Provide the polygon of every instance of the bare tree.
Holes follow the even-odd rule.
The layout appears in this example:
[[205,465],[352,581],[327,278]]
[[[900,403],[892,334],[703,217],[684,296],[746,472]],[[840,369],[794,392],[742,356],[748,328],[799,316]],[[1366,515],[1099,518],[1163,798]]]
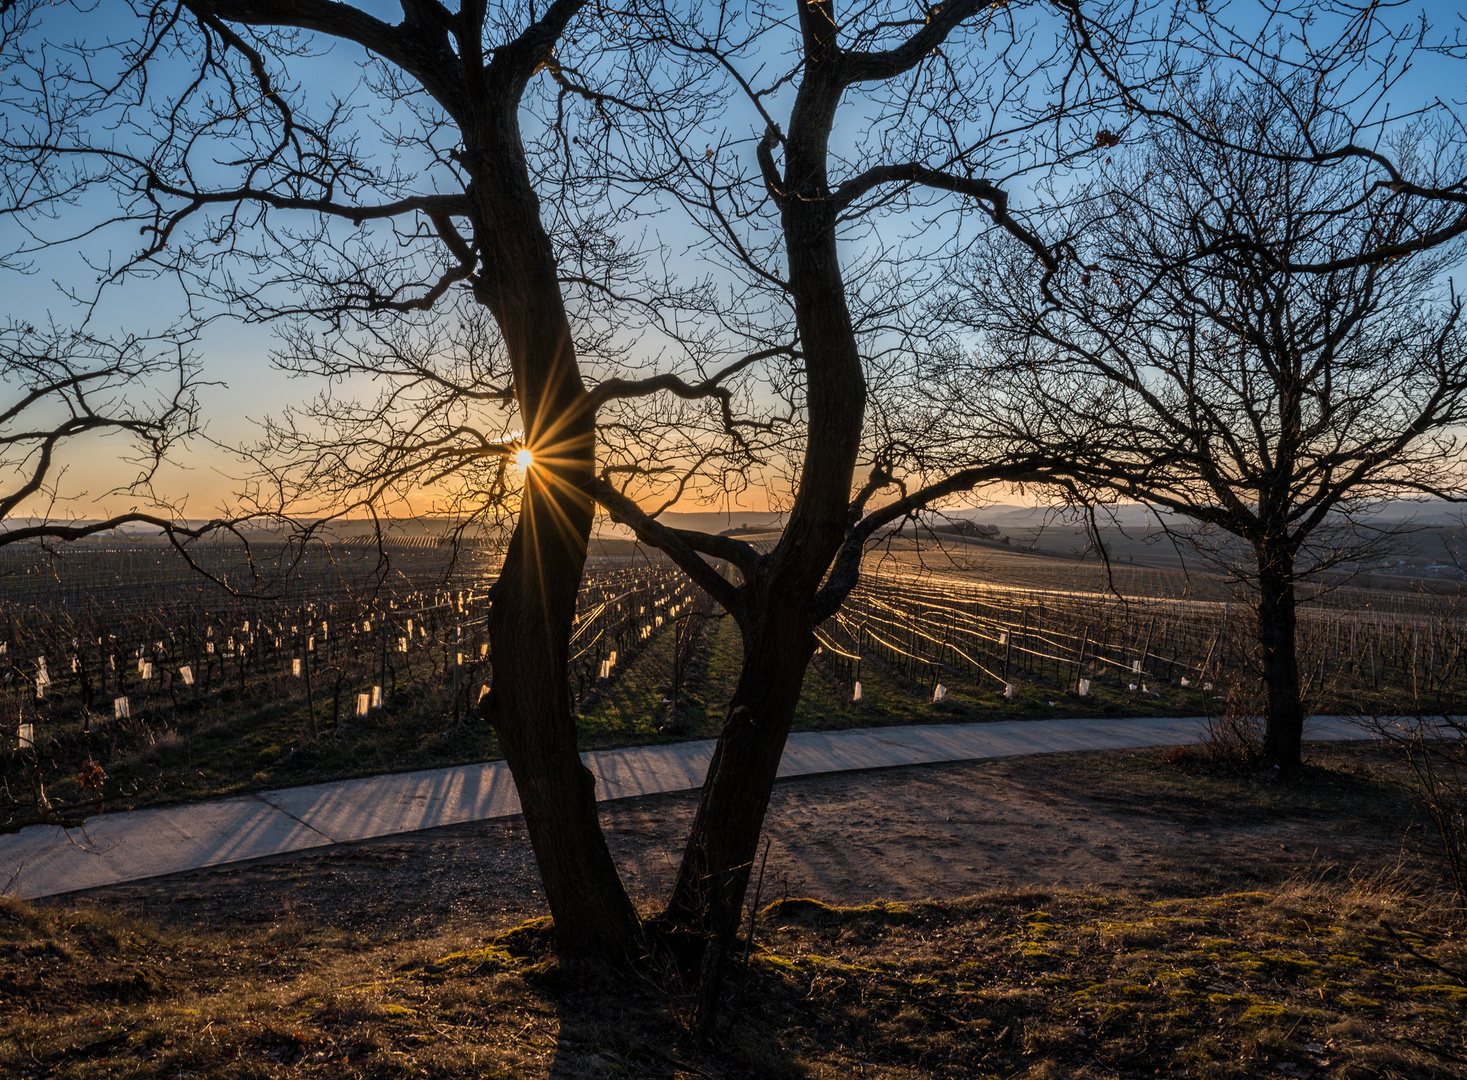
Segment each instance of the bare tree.
[[[0,383],[5,391],[0,410],[0,546],[27,541],[73,540],[128,524],[142,524],[165,530],[191,531],[153,491],[153,481],[166,458],[198,430],[199,365],[184,342],[135,337],[109,340],[81,331],[64,331],[12,322],[0,329]],[[64,481],[67,453],[104,448],[134,474],[109,490],[90,492]],[[141,506],[102,518],[75,518],[75,501],[89,496],[95,500],[108,496],[141,500]]]
[[[750,135],[714,131],[705,147],[673,157],[661,172],[671,192],[705,226],[709,256],[790,311],[797,332],[798,442],[791,442],[787,525],[772,550],[762,553],[739,540],[665,528],[605,479],[591,488],[611,513],[668,554],[736,619],[743,637],[742,671],[709,769],[672,896],[657,925],[674,941],[689,939],[701,948],[705,997],[699,1023],[706,1029],[715,1014],[719,966],[735,933],[765,812],[821,621],[836,611],[859,579],[863,553],[876,532],[938,500],[989,481],[1049,479],[1056,464],[1044,449],[1000,459],[986,455],[957,464],[866,420],[868,401],[881,407],[884,383],[924,331],[913,317],[941,250],[954,255],[987,229],[999,228],[1045,260],[1049,249],[1009,207],[1010,192],[1033,170],[1054,168],[1105,146],[1103,116],[1114,99],[1092,85],[1075,22],[1046,25],[1021,21],[1035,14],[972,1],[910,12],[901,4],[869,3],[841,12],[825,0],[799,0],[792,23],[780,7],[718,5],[677,35],[674,45],[723,69],[755,126]],[[842,121],[866,130],[853,148],[836,141]],[[729,561],[739,574],[729,583],[706,562],[705,555]],[[849,276],[842,246],[864,250]],[[789,55],[788,67],[767,66],[778,55]],[[1114,8],[1094,16],[1124,20]],[[856,481],[863,458],[870,475]]]
[[[1313,162],[1315,147],[1340,142],[1342,133],[1313,82],[1272,75],[1264,84],[1191,88],[1188,128],[1160,127],[1104,167],[1065,226],[1073,255],[1051,273],[1030,263],[971,265],[953,309],[985,332],[976,361],[1006,377],[981,398],[965,390],[962,364],[951,389],[989,437],[1064,453],[1093,497],[1133,499],[1194,521],[1193,543],[1246,578],[1256,591],[1259,653],[1266,692],[1266,755],[1282,769],[1299,765],[1303,718],[1295,644],[1297,584],[1332,567],[1368,556],[1380,536],[1368,516],[1385,498],[1462,494],[1466,447],[1455,429],[1467,416],[1467,359],[1459,300],[1446,276],[1461,261],[1461,245],[1446,242],[1414,254],[1391,253],[1423,236],[1441,236],[1457,215],[1453,205],[1371,187],[1367,160],[1348,155],[1323,168]],[[1418,126],[1395,133],[1392,158],[1414,172],[1431,150]],[[1213,535],[1241,540],[1248,557],[1229,544],[1211,545]]]
[[[521,796],[561,948],[568,954],[623,959],[643,953],[640,924],[609,856],[596,816],[593,778],[580,761],[567,690],[567,647],[592,511],[586,488],[594,466],[594,416],[576,351],[587,339],[573,328],[568,302],[616,294],[613,237],[576,211],[578,189],[555,185],[554,155],[577,144],[570,119],[587,119],[588,154],[604,134],[599,118],[616,104],[614,65],[603,61],[604,28],[637,23],[636,11],[564,0],[545,5],[464,3],[456,11],[434,0],[404,0],[397,24],[354,6],[320,0],[189,0],[111,6],[106,27],[67,25],[67,9],[36,3],[7,4],[3,208],[24,239],[7,257],[84,239],[97,251],[108,233],[125,236],[94,269],[101,289],[138,277],[168,277],[202,320],[228,314],[261,321],[315,320],[324,335],[369,346],[458,299],[492,316],[502,353],[491,368],[461,371],[484,403],[510,405],[519,438],[458,438],[459,459],[497,464],[523,447],[534,455],[519,493],[517,524],[494,592],[490,629],[496,673],[490,711]],[[554,79],[580,59],[592,96],[562,95]],[[390,450],[372,459],[387,484],[395,467]],[[543,110],[525,127],[526,97],[538,93]],[[356,448],[371,456],[371,433],[358,426]]]
[[[568,953],[626,958],[645,946],[596,822],[592,780],[579,761],[566,690],[566,646],[594,496],[655,541],[742,621],[746,665],[668,923],[710,933],[709,957],[720,957],[736,925],[747,867],[819,622],[854,584],[863,539],[931,496],[1019,470],[1010,463],[956,477],[864,518],[870,497],[894,481],[889,455],[851,501],[867,383],[836,248],[844,224],[886,206],[909,212],[914,184],[968,200],[1007,223],[1004,188],[975,172],[1014,132],[994,129],[984,79],[1023,99],[1004,58],[1028,39],[980,0],[913,13],[880,3],[845,17],[852,41],[840,43],[827,6],[797,4],[796,66],[767,93],[744,85],[760,129],[740,147],[741,191],[774,239],[740,263],[772,288],[776,302],[700,308],[708,323],[692,332],[677,318],[697,297],[665,297],[619,244],[617,186],[679,192],[704,92],[690,82],[758,58],[738,52],[790,31],[779,11],[754,9],[738,43],[716,28],[701,42],[686,37],[689,11],[657,15],[561,0],[545,9],[409,2],[396,26],[344,4],[186,0],[182,5],[136,4],[133,36],[12,51],[8,105],[31,120],[6,131],[8,212],[38,234],[60,207],[92,207],[109,190],[120,210],[101,224],[83,213],[56,220],[45,243],[65,241],[70,220],[138,230],[144,241],[98,269],[104,284],[165,271],[205,315],[221,310],[289,326],[282,362],[335,381],[316,407],[280,420],[266,448],[287,452],[264,480],[277,492],[332,496],[334,509],[369,506],[427,477],[468,482],[480,511],[519,513],[493,603],[494,690],[485,700],[520,791],[561,947]],[[658,491],[664,505],[691,487],[727,491],[761,463],[798,471],[787,535],[768,557],[737,541],[659,527],[636,501]],[[883,126],[900,132],[905,115],[926,117],[921,138],[895,161],[876,137],[840,187],[826,176],[833,119],[843,95],[868,81],[885,87]],[[361,97],[391,104],[378,125],[387,148],[367,142],[352,94],[315,101],[294,73],[310,66],[325,38],[363,48]],[[640,117],[682,175],[665,181],[600,165]],[[639,310],[683,361],[642,372],[625,362],[625,313]],[[1080,83],[1057,78],[1058,105],[1005,101],[1020,128],[1066,118]],[[990,32],[1006,41],[980,66],[948,60],[940,51],[954,33],[980,47]],[[943,96],[971,91],[976,130],[944,137]],[[763,102],[796,86],[787,138],[769,120]],[[517,494],[501,467],[522,448],[534,457]],[[757,401],[735,381],[768,361],[765,390]],[[347,389],[363,376],[384,379],[383,397],[359,400]],[[714,219],[729,203],[717,189],[697,197]],[[732,586],[710,559],[731,561],[744,580]],[[842,545],[844,572],[820,591]],[[599,412],[603,453],[596,469],[594,423]],[[26,7],[44,38],[43,7]],[[635,77],[623,81],[608,47]],[[737,247],[736,225],[719,238]],[[588,388],[583,367],[603,375]]]

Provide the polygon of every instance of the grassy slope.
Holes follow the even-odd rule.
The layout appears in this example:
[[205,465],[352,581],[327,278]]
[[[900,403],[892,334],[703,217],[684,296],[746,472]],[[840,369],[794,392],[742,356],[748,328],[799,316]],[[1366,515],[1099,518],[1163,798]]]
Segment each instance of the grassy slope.
[[[116,915],[96,899],[73,906],[0,902],[0,1074],[65,1078],[330,1076],[773,1077],[1205,1077],[1429,1078],[1462,1076],[1467,1052],[1467,951],[1461,914],[1378,879],[1322,884],[1312,854],[1302,850],[1288,859],[1312,884],[1285,884],[1287,866],[1244,893],[1200,870],[1155,895],[1014,889],[957,900],[836,907],[790,897],[763,908],[747,975],[736,976],[717,1039],[700,1051],[690,1038],[692,992],[655,970],[632,982],[561,973],[546,955],[542,924],[502,937],[508,917],[492,909],[344,928],[293,912],[288,880],[264,906],[266,923],[198,922],[187,888],[150,923]],[[1270,821],[1329,822],[1355,834],[1408,820],[1399,783],[1334,749],[1293,785],[1146,754],[1040,755],[1028,781],[1169,823],[1183,805],[1187,824],[1210,831],[1243,813],[1265,831]],[[352,878],[345,902],[371,907],[371,884]],[[1251,854],[1228,869],[1240,881],[1257,865]]]
[[778,901],[761,912],[753,957],[710,1048],[695,1050],[689,1034],[691,995],[659,976],[633,982],[558,972],[534,924],[502,937],[461,927],[419,940],[379,940],[289,924],[223,934],[166,930],[98,912],[6,902],[0,912],[0,1059],[12,1075],[63,1077],[279,1076],[830,1077],[1245,1077],[1276,1070],[1292,1077],[1458,1077],[1466,1054],[1461,926],[1389,891],[1298,889],[1161,901],[1042,891],[1011,891],[956,901],[835,908],[799,898]]

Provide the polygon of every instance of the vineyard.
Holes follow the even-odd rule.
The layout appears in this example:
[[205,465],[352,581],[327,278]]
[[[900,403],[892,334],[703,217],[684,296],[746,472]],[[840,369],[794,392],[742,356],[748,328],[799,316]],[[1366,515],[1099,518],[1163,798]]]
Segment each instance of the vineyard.
[[[995,584],[966,575],[932,572],[898,561],[886,561],[869,572],[863,585],[821,632],[822,643],[853,686],[873,659],[913,684],[945,697],[956,688],[1017,698],[1024,688],[1117,700],[1187,689],[1213,695],[1253,676],[1255,625],[1249,604],[1236,600],[1196,600]],[[1467,626],[1457,601],[1435,596],[1368,596],[1360,606],[1343,607],[1341,589],[1299,609],[1299,651],[1306,696],[1315,707],[1337,710],[1440,708],[1461,695]]]
[[[0,818],[11,829],[36,820],[70,820],[93,810],[489,758],[499,754],[493,732],[477,718],[476,701],[494,679],[486,627],[494,553],[405,540],[386,547],[346,544],[299,552],[203,547],[195,561],[208,574],[237,588],[270,584],[259,596],[232,592],[202,576],[163,545],[100,545],[49,563],[11,550],[0,561],[0,751],[5,763]],[[915,558],[886,555],[872,558],[861,588],[816,632],[819,645],[796,723],[805,728],[1066,715],[1205,714],[1255,687],[1250,609],[1215,582],[1203,589],[1154,569],[1097,582],[1094,568],[1020,556],[969,569],[936,571]],[[569,693],[586,747],[715,735],[738,671],[739,633],[684,576],[648,552],[628,549],[587,566],[571,646]],[[1463,683],[1464,622],[1453,601],[1439,596],[1338,591],[1300,611],[1301,658],[1310,708],[1370,712],[1457,708]],[[1103,587],[1145,583],[1152,594],[1122,598]]]
[[[493,734],[477,721],[474,705],[493,679],[487,634],[488,590],[498,563],[485,553],[446,553],[435,544],[407,541],[380,552],[372,546],[327,548],[290,558],[257,550],[250,566],[239,549],[201,550],[196,562],[219,580],[270,586],[269,597],[237,595],[206,579],[163,546],[72,552],[65,563],[39,566],[13,554],[0,585],[0,706],[7,740],[3,806],[9,828],[31,820],[66,819],[97,802],[117,805],[496,756]],[[576,705],[589,701],[665,629],[675,637],[700,594],[666,566],[645,557],[597,560],[582,589],[572,645],[570,693]]]

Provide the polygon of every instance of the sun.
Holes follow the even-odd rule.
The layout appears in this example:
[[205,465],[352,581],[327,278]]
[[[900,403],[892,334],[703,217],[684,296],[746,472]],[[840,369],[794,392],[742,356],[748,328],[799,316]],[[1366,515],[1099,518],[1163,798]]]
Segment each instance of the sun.
[[533,455],[529,448],[524,447],[515,452],[514,459],[516,464],[522,468],[527,469],[533,464]]

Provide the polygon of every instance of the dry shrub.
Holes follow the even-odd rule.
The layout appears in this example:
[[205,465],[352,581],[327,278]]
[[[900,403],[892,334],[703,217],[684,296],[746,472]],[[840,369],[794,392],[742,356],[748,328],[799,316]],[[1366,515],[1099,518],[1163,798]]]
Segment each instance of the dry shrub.
[[1221,710],[1206,717],[1206,726],[1197,748],[1198,755],[1210,764],[1224,766],[1255,767],[1264,760],[1265,722],[1258,691],[1251,681],[1241,679],[1230,682]]
[[1460,910],[1467,913],[1467,721],[1445,716],[1416,716],[1401,718],[1373,718],[1369,725],[1376,735],[1399,750],[1410,766],[1411,786],[1434,826],[1446,876]]

